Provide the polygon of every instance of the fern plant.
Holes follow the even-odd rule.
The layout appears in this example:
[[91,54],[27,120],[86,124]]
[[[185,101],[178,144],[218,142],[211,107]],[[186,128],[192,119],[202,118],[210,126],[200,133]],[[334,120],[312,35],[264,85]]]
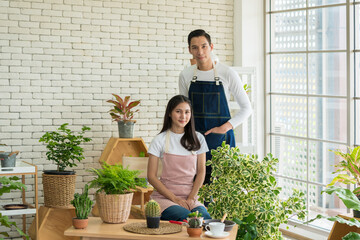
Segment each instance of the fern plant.
[[96,178],[90,181],[90,188],[98,188],[97,192],[104,192],[107,194],[124,194],[132,191],[130,190],[134,189],[138,186],[141,187],[146,187],[146,180],[143,178],[138,178],[140,171],[136,170],[129,170],[128,168],[124,168],[121,164],[110,165],[104,162],[101,169],[97,169],[91,168],[89,171],[95,174]]

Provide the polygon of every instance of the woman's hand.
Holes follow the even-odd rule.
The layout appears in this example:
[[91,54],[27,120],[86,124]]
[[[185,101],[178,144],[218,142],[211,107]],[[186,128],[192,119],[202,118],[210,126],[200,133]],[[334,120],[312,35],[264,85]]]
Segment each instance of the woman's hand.
[[196,200],[195,198],[188,198],[186,201],[188,205],[190,210],[194,208]]
[[182,207],[186,208],[186,209],[190,210],[189,207],[190,207],[187,202],[188,201],[181,198],[175,197],[173,201],[174,202],[178,204]]

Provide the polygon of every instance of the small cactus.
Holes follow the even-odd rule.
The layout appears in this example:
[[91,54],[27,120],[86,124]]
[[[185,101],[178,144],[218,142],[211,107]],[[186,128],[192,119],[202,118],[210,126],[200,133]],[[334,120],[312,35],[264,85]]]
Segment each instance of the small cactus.
[[188,224],[190,228],[201,228],[202,222],[202,213],[200,213],[197,211],[195,212],[189,213],[188,216],[189,217],[188,220]]
[[145,215],[148,217],[159,217],[160,215],[160,206],[155,200],[151,200],[146,204],[145,209]]

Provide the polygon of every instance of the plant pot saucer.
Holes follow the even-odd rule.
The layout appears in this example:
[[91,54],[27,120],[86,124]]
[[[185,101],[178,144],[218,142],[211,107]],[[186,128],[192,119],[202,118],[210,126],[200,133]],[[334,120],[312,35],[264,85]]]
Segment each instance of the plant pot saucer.
[[24,204],[6,204],[8,205],[4,205],[3,208],[6,210],[12,210],[27,209],[28,207],[28,205]]
[[44,175],[45,174],[54,175],[74,175],[75,173],[75,171],[65,171],[49,170],[43,170]]

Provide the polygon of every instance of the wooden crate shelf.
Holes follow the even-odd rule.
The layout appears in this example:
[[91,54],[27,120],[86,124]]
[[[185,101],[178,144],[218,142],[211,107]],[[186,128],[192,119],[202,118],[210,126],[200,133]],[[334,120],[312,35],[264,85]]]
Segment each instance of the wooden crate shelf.
[[138,157],[140,153],[140,152],[144,152],[146,157],[147,156],[148,156],[147,152],[148,150],[142,138],[110,138],[99,160],[100,163],[104,161],[109,164],[112,165],[118,163],[122,163],[122,158],[125,154],[125,156],[129,156]]

